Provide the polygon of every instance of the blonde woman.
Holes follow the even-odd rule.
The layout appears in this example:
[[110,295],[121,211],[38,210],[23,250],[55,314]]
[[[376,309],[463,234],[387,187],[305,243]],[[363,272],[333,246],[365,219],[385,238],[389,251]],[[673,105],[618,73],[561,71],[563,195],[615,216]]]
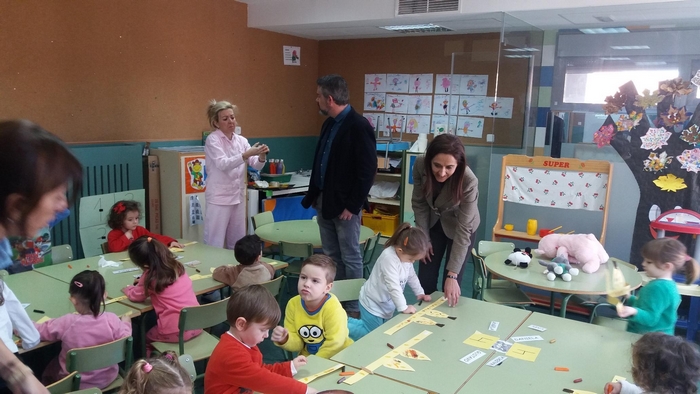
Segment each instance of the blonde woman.
[[207,112],[210,125],[216,130],[207,137],[205,145],[205,153],[207,180],[205,196],[206,200],[206,214],[204,222],[204,243],[212,246],[233,249],[236,241],[244,236],[246,232],[246,217],[245,206],[247,165],[259,170],[265,165],[268,145],[256,143],[251,147],[247,139],[236,133],[237,123],[234,111],[235,107],[227,101],[211,101]]

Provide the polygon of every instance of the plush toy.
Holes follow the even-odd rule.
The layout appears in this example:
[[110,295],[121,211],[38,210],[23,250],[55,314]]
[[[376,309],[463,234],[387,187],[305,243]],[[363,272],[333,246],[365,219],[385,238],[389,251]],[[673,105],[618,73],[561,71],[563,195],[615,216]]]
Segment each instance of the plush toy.
[[531,248],[527,247],[523,252],[520,248],[515,248],[513,253],[511,253],[505,261],[505,264],[510,265],[517,266],[523,268],[527,268],[532,258]]
[[550,234],[543,237],[539,242],[538,249],[534,252],[550,259],[558,256],[562,256],[568,261],[573,264],[582,264],[581,269],[587,273],[592,273],[597,271],[602,263],[608,262],[609,257],[604,248],[593,234]]
[[576,276],[579,274],[579,270],[576,268],[572,268],[568,260],[567,260],[562,256],[556,256],[551,262],[542,260],[538,260],[540,265],[544,266],[548,269],[544,273],[549,281],[554,281],[558,275],[563,281],[568,282],[572,280],[572,276]]

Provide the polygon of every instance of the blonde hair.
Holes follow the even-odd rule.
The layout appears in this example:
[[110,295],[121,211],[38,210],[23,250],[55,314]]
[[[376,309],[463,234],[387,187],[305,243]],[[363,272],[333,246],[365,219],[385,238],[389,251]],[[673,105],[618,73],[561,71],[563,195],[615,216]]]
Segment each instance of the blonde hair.
[[177,354],[172,351],[167,351],[156,358],[142,359],[135,362],[130,369],[123,382],[118,394],[164,394],[175,389],[187,388],[191,394],[193,383],[187,371],[180,365]]
[[688,255],[686,246],[678,240],[671,238],[659,238],[647,242],[643,247],[641,253],[642,257],[660,268],[664,263],[671,263],[674,267],[674,271],[684,269],[686,284],[694,283],[700,276],[700,266],[697,261]]
[[234,112],[234,116],[237,111],[237,107],[233,105],[227,101],[217,101],[213,98],[209,103],[207,110],[207,114],[210,126],[215,129],[219,128],[213,123],[218,121],[218,113],[224,110],[228,109],[232,109]]

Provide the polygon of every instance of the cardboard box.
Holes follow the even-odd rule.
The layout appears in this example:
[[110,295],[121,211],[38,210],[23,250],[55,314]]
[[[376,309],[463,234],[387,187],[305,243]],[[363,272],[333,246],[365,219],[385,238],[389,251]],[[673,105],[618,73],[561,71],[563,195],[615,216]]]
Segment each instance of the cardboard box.
[[147,158],[147,179],[145,180],[146,184],[146,196],[148,203],[148,228],[152,233],[161,234],[162,229],[161,222],[160,189],[160,180],[159,161],[158,157],[149,155]]

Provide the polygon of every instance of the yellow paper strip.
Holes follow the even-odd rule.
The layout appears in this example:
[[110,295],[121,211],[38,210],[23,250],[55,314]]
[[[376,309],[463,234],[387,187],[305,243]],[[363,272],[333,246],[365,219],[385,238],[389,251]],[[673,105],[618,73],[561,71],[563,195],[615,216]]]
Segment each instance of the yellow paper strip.
[[431,310],[444,303],[446,299],[444,297],[440,297],[440,298],[429,305],[425,308],[417,312],[409,317],[405,320],[398,323],[394,326],[386,330],[384,333],[388,335],[392,335],[412,322],[416,319],[421,317],[426,314]]
[[117,302],[129,299],[128,298],[125,294],[121,296],[109,299],[105,301],[105,305],[107,305],[116,302]]
[[489,349],[500,339],[497,337],[488,335],[482,333],[478,331],[474,331],[476,332],[466,339],[463,343],[472,346],[479,348],[485,349]]
[[184,252],[184,249],[177,247],[170,247],[169,250],[174,253],[177,253]]
[[525,345],[521,343],[515,343],[508,351],[505,356],[507,356],[524,360],[534,362],[541,350],[540,348]]
[[191,242],[190,242],[182,244],[182,245],[186,247],[186,246],[190,246],[198,243],[197,241],[193,241]]
[[198,273],[197,274],[191,275],[190,278],[193,281],[202,279],[211,278],[212,276],[212,274],[203,275]]
[[42,317],[38,320],[35,322],[38,324],[44,323],[45,322],[51,319],[47,316],[44,316]]
[[298,381],[302,383],[308,384],[312,381],[320,377],[324,376],[333,372],[339,369],[343,368],[343,364],[336,364],[336,365],[320,372],[300,379]]

